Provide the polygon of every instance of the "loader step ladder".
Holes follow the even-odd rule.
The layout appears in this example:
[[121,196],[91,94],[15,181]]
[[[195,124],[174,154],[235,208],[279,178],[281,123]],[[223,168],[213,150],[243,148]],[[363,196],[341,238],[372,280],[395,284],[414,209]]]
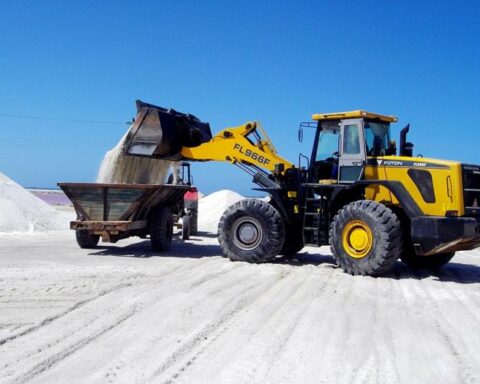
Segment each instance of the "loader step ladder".
[[303,223],[303,239],[305,245],[319,246],[328,244],[328,217],[331,188],[325,188],[318,184],[305,183],[307,184],[303,184],[305,196]]

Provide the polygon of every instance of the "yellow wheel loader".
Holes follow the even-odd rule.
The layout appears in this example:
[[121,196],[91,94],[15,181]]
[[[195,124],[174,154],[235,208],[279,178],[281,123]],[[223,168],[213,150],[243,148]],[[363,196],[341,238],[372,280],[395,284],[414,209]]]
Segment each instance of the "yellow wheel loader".
[[456,251],[473,249],[480,246],[480,166],[413,156],[413,145],[405,140],[410,126],[401,130],[398,155],[396,146],[390,135],[390,124],[398,121],[396,117],[358,110],[349,112],[312,115],[313,122],[301,124],[299,138],[303,137],[303,127],[315,128],[311,155],[305,167],[296,166],[279,155],[263,129],[254,121],[237,127],[227,128],[212,137],[209,125],[192,116],[137,101],[138,114],[125,143],[124,152],[129,155],[193,161],[227,161],[252,175],[254,183],[271,196],[271,202],[248,199],[236,203],[226,210],[219,223],[219,242],[225,256],[233,260],[260,263],[274,259],[279,255],[292,256],[306,246],[330,245],[336,263],[345,271],[354,275],[381,275],[389,271],[398,259],[414,268],[435,268],[447,263]]

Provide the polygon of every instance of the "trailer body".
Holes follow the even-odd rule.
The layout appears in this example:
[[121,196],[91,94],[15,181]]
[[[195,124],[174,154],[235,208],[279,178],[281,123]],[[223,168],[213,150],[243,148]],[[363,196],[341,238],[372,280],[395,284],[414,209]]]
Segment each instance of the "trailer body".
[[184,196],[189,190],[197,190],[189,185],[181,185],[127,184],[75,183],[58,183],[60,187],[71,201],[77,214],[77,220],[70,222],[70,228],[76,231],[78,240],[79,236],[91,241],[85,243],[97,243],[100,236],[104,242],[110,242],[114,243],[121,239],[127,238],[131,236],[138,236],[143,238],[159,235],[152,233],[153,222],[158,221],[158,215],[162,216],[165,222],[161,226],[167,233],[161,234],[171,238],[172,228],[184,211]]

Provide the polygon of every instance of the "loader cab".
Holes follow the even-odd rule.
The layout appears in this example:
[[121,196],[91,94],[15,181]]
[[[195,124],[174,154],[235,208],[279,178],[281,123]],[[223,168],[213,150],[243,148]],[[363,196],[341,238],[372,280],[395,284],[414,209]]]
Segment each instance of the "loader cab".
[[317,128],[313,146],[309,171],[309,183],[351,183],[362,179],[367,157],[385,156],[391,154],[390,141],[390,123],[398,120],[393,116],[386,116],[359,110],[357,111],[328,114],[313,114],[313,119],[317,121]]

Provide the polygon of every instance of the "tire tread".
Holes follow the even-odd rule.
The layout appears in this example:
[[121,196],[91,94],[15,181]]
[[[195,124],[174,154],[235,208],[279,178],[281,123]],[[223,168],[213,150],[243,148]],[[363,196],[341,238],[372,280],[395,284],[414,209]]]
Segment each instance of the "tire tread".
[[[224,255],[234,261],[244,261],[252,263],[261,263],[269,261],[279,254],[283,246],[285,234],[283,219],[279,213],[272,205],[257,199],[244,199],[235,203],[226,210],[220,220],[218,228],[219,240]],[[236,219],[243,216],[251,216],[263,223],[264,237],[261,243],[255,249],[249,250],[243,250],[235,246],[232,238],[231,227]]]
[[[382,275],[389,271],[400,257],[402,246],[402,234],[400,222],[394,212],[384,205],[370,200],[360,200],[351,203],[341,209],[333,219],[330,227],[329,234],[331,250],[338,265],[347,272],[353,275],[366,275],[377,276]],[[374,235],[374,249],[365,258],[356,260],[348,256],[339,245],[338,241],[341,236],[341,230],[348,221],[356,218],[356,216],[365,216],[375,224],[376,228],[371,228]]]

